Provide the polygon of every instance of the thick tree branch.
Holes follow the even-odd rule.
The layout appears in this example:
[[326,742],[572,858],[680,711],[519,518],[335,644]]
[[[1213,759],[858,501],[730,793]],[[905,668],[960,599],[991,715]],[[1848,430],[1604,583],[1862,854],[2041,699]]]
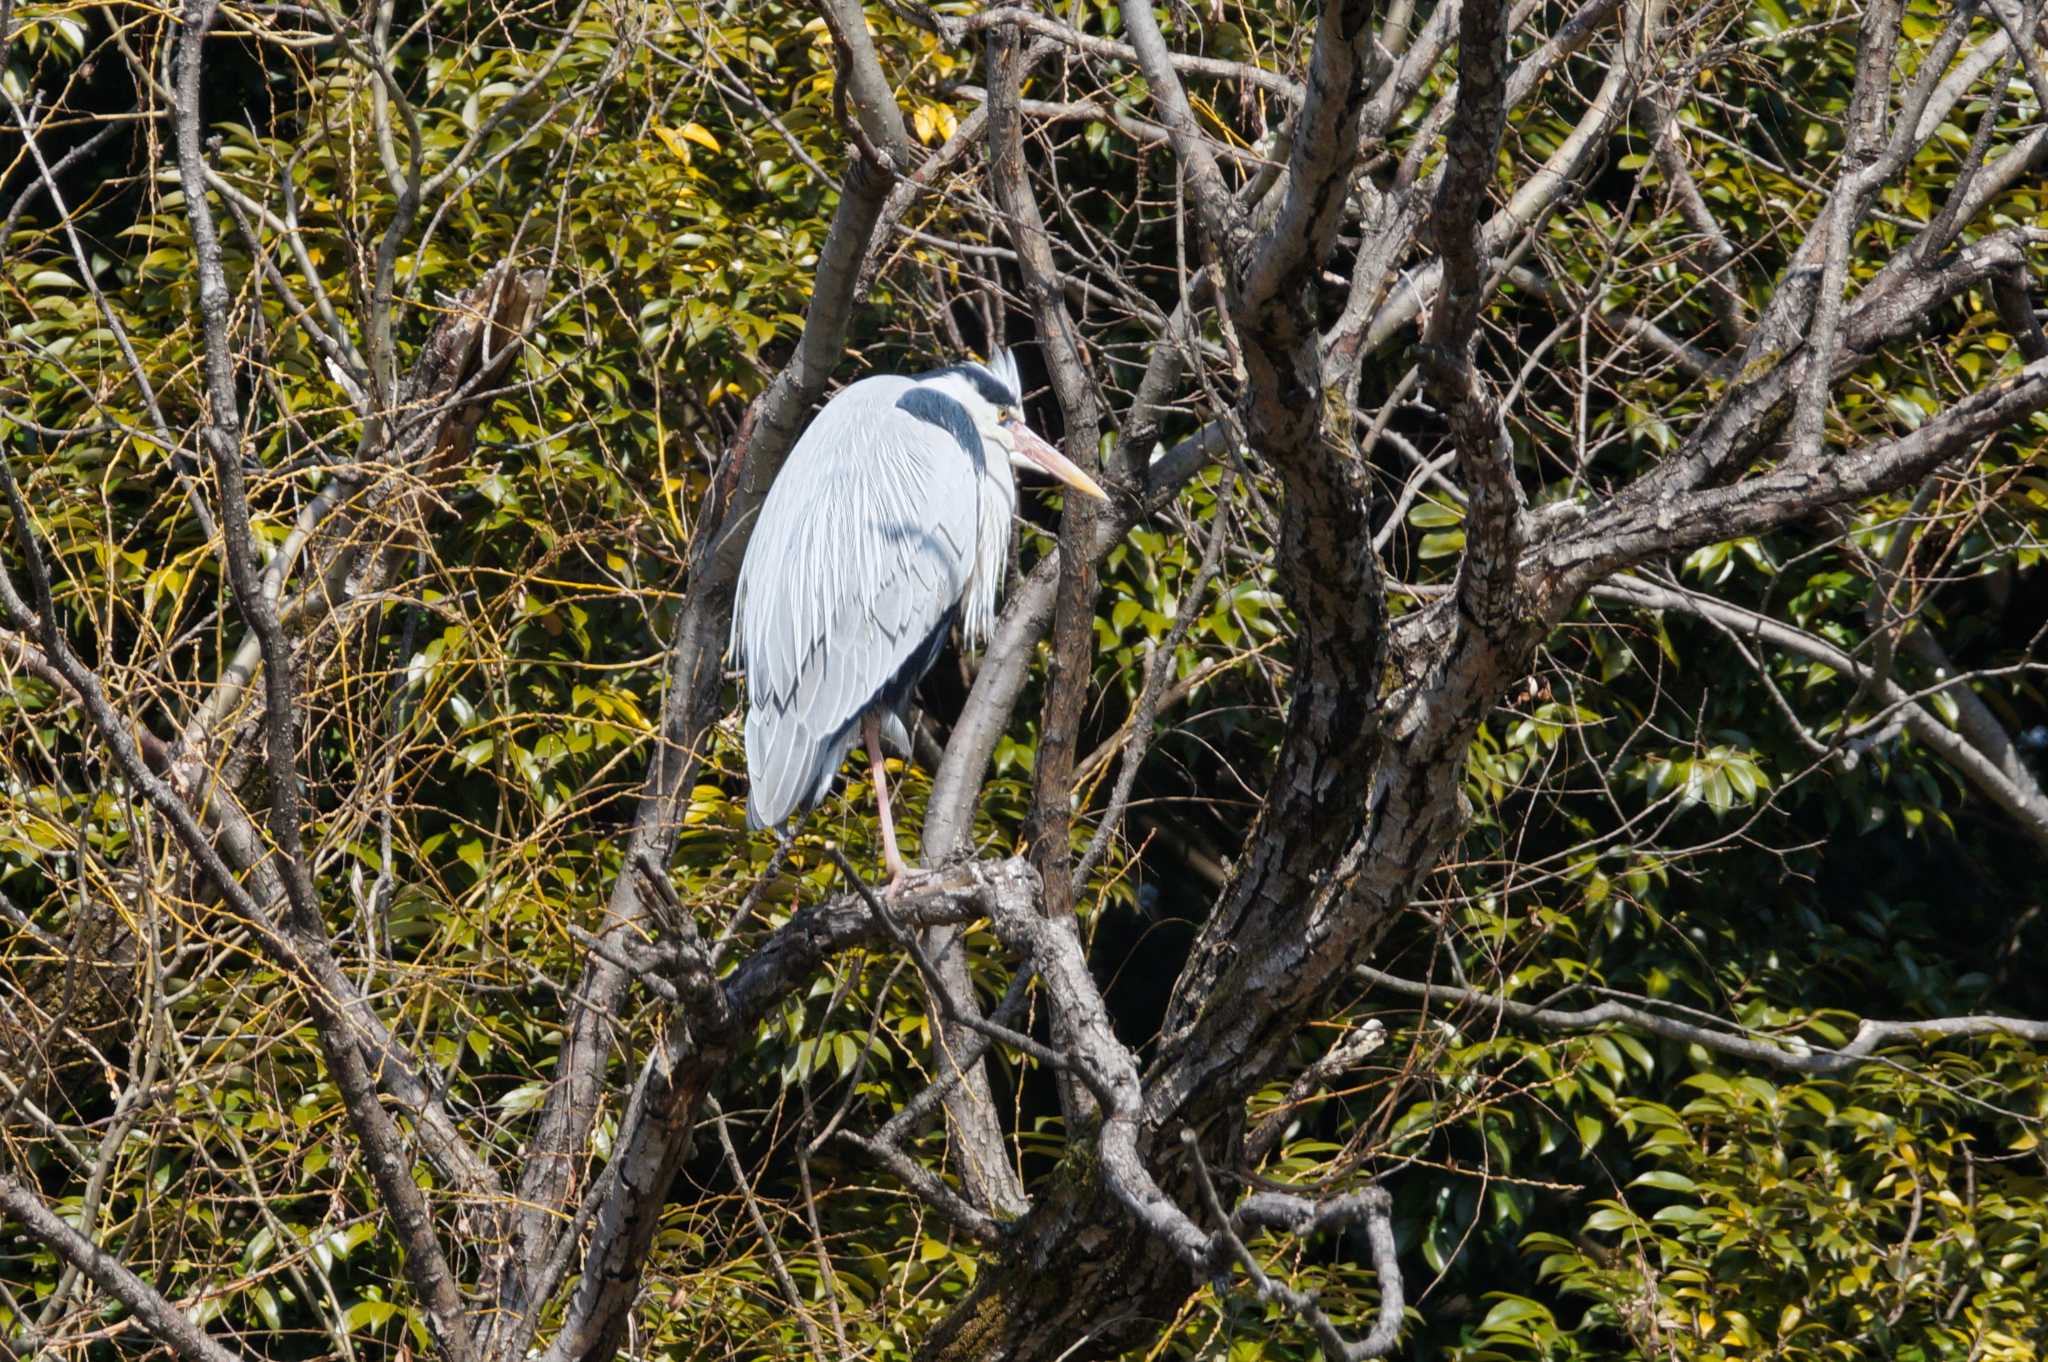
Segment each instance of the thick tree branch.
[[[1886,136],[1884,117],[1889,105],[1892,60],[1897,46],[1903,0],[1867,0],[1863,13],[1855,83],[1847,118],[1847,144],[1841,160],[1844,171],[1817,229],[1805,245],[1818,253],[1819,280],[1811,286],[1812,311],[1806,335],[1814,353],[1825,356],[1833,353],[1844,310],[1843,288],[1848,276],[1852,235],[1890,169],[1880,152]],[[1819,453],[1831,376],[1825,364],[1813,364],[1799,391],[1789,433],[1794,458],[1813,458]],[[1905,133],[1910,117],[1892,141],[1902,156],[1911,143]],[[1967,19],[1959,15],[1952,19],[1948,30],[1958,43]],[[1780,290],[1780,299],[1803,298],[1804,288]],[[1927,63],[1935,75],[1947,66],[1947,55]]]
[[[1310,981],[1335,964],[1373,926],[1364,914],[1331,929],[1308,927],[1333,904],[1340,877],[1333,877],[1367,809],[1375,762],[1383,752],[1382,706],[1376,702],[1387,652],[1383,630],[1384,588],[1374,553],[1362,470],[1327,421],[1322,359],[1302,266],[1317,266],[1329,242],[1313,238],[1326,217],[1305,207],[1291,210],[1304,235],[1295,239],[1259,238],[1273,258],[1234,262],[1224,285],[1242,343],[1247,374],[1239,411],[1251,447],[1279,472],[1283,487],[1277,556],[1281,584],[1298,621],[1287,725],[1267,796],[1233,880],[1208,918],[1166,1013],[1160,1061],[1147,1085],[1149,1135],[1155,1135],[1192,1100],[1230,1102],[1226,1074],[1262,1073],[1316,986]],[[1341,154],[1300,146],[1307,134],[1298,128],[1287,193],[1304,206],[1344,192],[1363,108],[1367,5],[1328,6],[1319,20],[1310,94],[1301,129],[1336,116]],[[1351,87],[1328,84],[1341,72]]]
[[1615,499],[1551,542],[1531,550],[1553,610],[1629,564],[1776,528],[1834,506],[1908,484],[1981,442],[1996,437],[2048,407],[2048,360],[2036,360],[1995,384],[1966,397],[1910,433],[1837,456],[1800,459],[1728,486],[1663,495],[1653,502],[1631,492]]
[[1443,262],[1443,288],[1424,335],[1421,364],[1429,392],[1447,415],[1457,452],[1457,468],[1469,499],[1465,549],[1458,576],[1458,605],[1482,629],[1492,629],[1514,612],[1525,499],[1512,464],[1512,445],[1504,420],[1475,363],[1481,307],[1492,273],[1480,243],[1506,115],[1506,4],[1476,0],[1461,7],[1457,95],[1429,228]]
[[[1036,753],[1029,830],[1031,858],[1044,886],[1043,911],[1055,916],[1074,911],[1072,864],[1073,780],[1080,724],[1094,670],[1096,566],[1088,551],[1104,511],[1090,497],[1064,496],[1058,539],[1060,576],[1056,592]],[[999,31],[991,40],[990,166],[992,183],[1018,250],[1025,294],[1031,304],[1061,412],[1067,456],[1088,473],[1098,473],[1102,415],[1077,326],[1066,306],[1051,243],[1031,182],[1023,142],[1023,120],[1017,102],[1021,87],[1019,41],[1014,33]],[[1077,1126],[1090,1114],[1086,1088],[1062,1074],[1060,1089],[1067,1121]],[[1054,1012],[1054,1041],[1064,1042],[1065,1019]]]
[[[1988,234],[1941,262],[1915,264],[1908,252],[1895,257],[1862,290],[1840,328],[1840,343],[1826,364],[1836,382],[1849,375],[1884,347],[1917,333],[1938,308],[2007,271],[2024,268],[2028,250],[2048,241],[2048,231],[2013,225]],[[1672,458],[1624,487],[1592,515],[1655,513],[1655,508],[1684,489],[1709,483],[1754,455],[1785,418],[1814,361],[1814,352],[1804,346],[1757,371],[1737,374],[1721,398],[1687,437]]]
[[[858,892],[802,911],[717,986],[724,1000],[720,1018],[708,1027],[702,1006],[676,1011],[659,1046],[647,1060],[614,1144],[591,1214],[577,1217],[576,1227],[589,1226],[580,1277],[559,1331],[544,1353],[544,1362],[601,1362],[616,1353],[640,1288],[641,1269],[658,1226],[668,1186],[690,1141],[698,1102],[733,1054],[739,1038],[812,978],[820,963],[845,950],[891,936],[890,924]],[[1036,915],[1037,878],[1022,861],[959,865],[920,882],[890,909],[899,924],[920,928],[1011,914]],[[507,1345],[528,1346],[534,1320],[506,1337]]]
[[[1634,482],[1624,495],[1648,502],[1707,485],[1737,470],[1788,413],[1795,395],[1805,394],[1811,423],[1817,375],[1812,360],[1819,353],[1831,381],[1887,341],[1919,327],[1936,301],[1953,296],[1944,285],[1967,276],[1973,263],[2014,246],[2010,227],[1959,250],[1954,261],[1937,268],[1935,262],[1957,233],[2048,150],[2048,134],[2036,131],[1991,166],[1965,165],[1955,190],[1926,229],[1894,254],[1833,329],[1814,307],[1831,308],[1824,281],[1832,236],[1855,230],[1888,171],[1904,164],[1937,133],[1943,116],[2010,47],[2001,33],[1937,82],[1946,62],[1928,58],[1906,102],[1918,116],[1899,120],[1888,142],[1869,131],[1869,120],[1884,114],[1894,36],[1859,58],[1854,157],[1844,156],[1844,173],[1832,188],[1819,221],[1794,251],[1781,282],[1747,336],[1747,344],[1724,366],[1731,385],[1668,461]],[[1941,44],[1951,54],[1958,28],[1953,24]],[[1814,454],[1810,430],[1805,453]]]
[[[1271,330],[1271,320],[1262,325],[1253,319],[1264,314],[1292,312],[1326,260],[1345,213],[1371,84],[1387,67],[1374,51],[1372,18],[1377,6],[1368,0],[1332,0],[1321,8],[1310,58],[1307,96],[1294,126],[1287,169],[1278,207],[1250,244],[1247,256],[1235,260],[1225,285],[1240,326]],[[1211,235],[1220,248],[1228,239]]]
[[[1261,1298],[1279,1301],[1312,1329],[1331,1356],[1360,1359],[1381,1356],[1393,1346],[1401,1321],[1402,1289],[1388,1216],[1391,1204],[1382,1190],[1320,1203],[1276,1192],[1251,1200],[1233,1216],[1226,1216],[1189,1131],[1181,1134],[1219,1228],[1205,1233],[1160,1185],[1146,1161],[1144,1087],[1133,1055],[1118,1039],[1088,965],[1073,918],[1017,913],[998,903],[992,922],[999,937],[1029,962],[1068,1021],[1068,1061],[1097,1098],[1101,1108],[1095,1133],[1097,1166],[1103,1185],[1144,1231],[1162,1242],[1194,1273],[1211,1276],[1234,1258],[1247,1268]],[[1367,1339],[1354,1344],[1344,1340],[1310,1296],[1270,1281],[1240,1238],[1249,1225],[1305,1231],[1343,1227],[1361,1218],[1373,1225],[1374,1260],[1382,1273],[1382,1309],[1378,1325]]]

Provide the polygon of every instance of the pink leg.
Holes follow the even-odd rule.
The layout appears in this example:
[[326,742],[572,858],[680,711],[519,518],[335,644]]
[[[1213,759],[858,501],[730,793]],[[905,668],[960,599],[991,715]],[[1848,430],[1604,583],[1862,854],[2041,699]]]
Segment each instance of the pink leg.
[[884,850],[884,866],[890,877],[883,891],[891,895],[901,888],[908,875],[907,868],[901,858],[896,839],[877,716],[871,712],[863,720],[863,740],[870,758],[873,785],[877,798]]

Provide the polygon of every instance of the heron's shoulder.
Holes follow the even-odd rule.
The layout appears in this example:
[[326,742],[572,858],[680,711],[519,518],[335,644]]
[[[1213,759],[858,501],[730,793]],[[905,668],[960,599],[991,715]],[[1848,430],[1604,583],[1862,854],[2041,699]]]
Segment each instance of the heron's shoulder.
[[866,407],[870,406],[886,408],[894,405],[901,396],[917,386],[915,379],[903,375],[885,374],[860,379],[846,386],[828,402],[827,409]]
[[914,386],[913,381],[898,375],[879,375],[859,380],[840,390],[822,407],[801,434],[791,455],[791,463],[814,476],[841,464],[851,467],[862,463],[866,445],[896,422],[910,420],[895,407],[899,399]]
[[879,458],[917,463],[927,474],[946,471],[956,464],[953,454],[965,454],[964,469],[979,469],[985,461],[982,439],[972,412],[960,396],[925,376],[877,375],[849,385],[829,402],[803,437],[812,458],[827,458],[865,473]]
[[[915,379],[899,375],[877,375],[854,382],[838,392],[815,417],[805,435],[808,442],[840,444],[855,437],[867,440],[915,438],[918,425],[930,423],[937,410],[921,394],[926,392]],[[941,399],[959,411],[953,422],[972,423],[966,412],[948,399]]]

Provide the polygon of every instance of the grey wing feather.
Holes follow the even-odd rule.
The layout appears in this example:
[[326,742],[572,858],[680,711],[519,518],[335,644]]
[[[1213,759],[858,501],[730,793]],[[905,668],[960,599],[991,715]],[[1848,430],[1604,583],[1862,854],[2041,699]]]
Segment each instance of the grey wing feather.
[[[916,657],[951,614],[971,576],[978,533],[980,442],[965,411],[950,399],[915,388],[902,378],[876,378],[852,385],[827,405],[798,442],[768,495],[742,567],[735,605],[734,636],[747,677],[749,701],[746,729],[750,826],[775,826],[824,796],[857,735],[859,718]],[[932,409],[926,397],[953,411]]]

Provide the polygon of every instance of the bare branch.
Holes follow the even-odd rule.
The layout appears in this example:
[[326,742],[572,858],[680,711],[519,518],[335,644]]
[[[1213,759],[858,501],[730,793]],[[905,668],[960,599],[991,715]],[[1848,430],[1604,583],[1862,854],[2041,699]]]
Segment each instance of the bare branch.
[[[408,1256],[407,1266],[426,1305],[438,1312],[453,1302],[452,1337],[438,1341],[452,1353],[469,1345],[453,1282],[394,1123],[379,1103],[364,1056],[355,1042],[347,1000],[355,994],[326,951],[324,935],[278,925],[240,883],[188,808],[163,779],[150,770],[128,728],[106,698],[98,677],[82,664],[55,626],[49,578],[27,507],[7,461],[0,456],[0,490],[9,502],[35,592],[45,657],[81,701],[100,738],[125,775],[172,828],[187,853],[199,861],[233,910],[253,927],[271,957],[303,985],[323,1051],[387,1207],[405,1239],[421,1238],[425,1252]],[[35,619],[5,573],[0,573],[0,606],[22,627]]]
[[[1080,724],[1094,667],[1096,565],[1086,551],[1104,514],[1090,497],[1064,496],[1059,533],[1060,578],[1056,592],[1036,755],[1029,829],[1031,857],[1044,887],[1043,911],[1059,916],[1075,911],[1072,865],[1073,777]],[[1000,31],[991,39],[990,176],[1019,252],[1025,293],[1030,301],[1060,407],[1067,456],[1086,472],[1098,473],[1102,414],[1076,322],[1066,307],[1046,225],[1031,183],[1017,98],[1022,85],[1017,36]],[[1062,1074],[1059,1089],[1067,1121],[1078,1126],[1092,1113],[1086,1086]],[[1066,1023],[1055,1006],[1053,1039],[1064,1044]]]
[[[1020,29],[1049,38],[1073,51],[1110,60],[1137,64],[1138,51],[1129,45],[1079,32],[1067,22],[1020,7],[1004,6],[983,11],[956,22],[940,21],[950,42],[961,46],[969,34],[1005,27]],[[1172,68],[1187,75],[1240,83],[1268,91],[1297,104],[1304,98],[1304,86],[1284,75],[1247,63],[1176,52],[1168,54]]]
[[948,1186],[943,1180],[882,1139],[868,1137],[851,1130],[841,1130],[836,1137],[892,1174],[923,1202],[938,1211],[956,1228],[975,1241],[990,1246],[1000,1246],[1004,1237],[1004,1222],[980,1208]]
[[1290,1086],[1284,1099],[1256,1125],[1246,1137],[1245,1156],[1247,1162],[1255,1164],[1262,1160],[1278,1142],[1299,1109],[1334,1083],[1340,1074],[1357,1065],[1385,1044],[1386,1028],[1378,1019],[1371,1019],[1354,1030],[1303,1071]]
[[[1244,1267],[1261,1299],[1278,1301],[1311,1327],[1326,1358],[1360,1362],[1385,1355],[1396,1344],[1403,1319],[1403,1284],[1393,1240],[1390,1197],[1381,1187],[1321,1202],[1267,1190],[1246,1199],[1234,1215],[1226,1216],[1193,1132],[1184,1129],[1181,1141],[1196,1166],[1199,1184],[1213,1216],[1223,1227],[1216,1232],[1220,1245]],[[1341,1230],[1361,1221],[1366,1223],[1381,1294],[1379,1314],[1371,1334],[1355,1342],[1346,1340],[1311,1295],[1270,1279],[1240,1237],[1245,1227],[1285,1228],[1301,1236],[1324,1230]]]
[[[1889,170],[1880,154],[1891,85],[1891,67],[1898,40],[1898,24],[1904,0],[1873,0],[1864,7],[1855,85],[1848,114],[1848,141],[1841,160],[1846,170],[1816,232],[1805,244],[1810,253],[1818,242],[1819,278],[1814,286],[1809,341],[1816,354],[1832,353],[1844,310],[1843,288],[1848,272],[1851,235]],[[1818,456],[1831,376],[1826,365],[1811,365],[1798,397],[1789,435],[1793,457],[1808,459]],[[1958,40],[1968,18],[1959,14],[1950,20],[1950,32]],[[1947,66],[1945,57],[1927,63],[1933,74]],[[1781,290],[1780,299],[1802,297],[1801,289]],[[1911,145],[1903,132],[1893,143],[1903,150]]]
[[[868,253],[888,200],[888,174],[909,164],[911,143],[857,6],[824,0],[824,12],[847,59],[845,76],[855,87],[859,122],[865,141],[893,159],[894,166],[880,166],[864,153],[854,159],[820,251],[805,325],[796,352],[748,412],[706,500],[685,596],[669,655],[669,681],[656,749],[639,794],[627,843],[628,861],[650,854],[665,865],[680,833],[687,796],[706,736],[722,710],[723,665],[737,575],[759,506],[842,354]],[[600,956],[592,956],[577,988],[559,1052],[556,1081],[543,1107],[520,1188],[519,1264],[500,1286],[508,1320],[528,1317],[527,1282],[550,1261],[561,1226],[548,1209],[567,1201],[598,1105],[610,1047],[607,1017],[630,976]],[[622,875],[614,884],[607,910],[608,933],[635,931],[646,908],[630,876]],[[608,1300],[604,1322],[583,1321],[592,1343],[608,1340],[623,1302]]]
[[[1900,716],[1908,730],[2009,815],[2028,836],[2048,848],[2048,797],[2017,756],[2001,725],[1972,725],[1980,738],[1950,728],[1931,709],[1889,677],[1824,638],[1738,606],[1674,586],[1659,586],[1634,577],[1619,577],[1594,588],[1593,595],[1646,608],[1676,610],[1705,619],[1787,653],[1821,663],[1849,677]],[[1979,705],[1964,680],[1949,671],[1944,686],[1962,705]],[[1906,647],[1913,649],[1915,639],[1936,642],[1916,626],[1906,635]]]
[[[1027,682],[1038,642],[1051,620],[1060,570],[1057,552],[1041,560],[1013,590],[984,653],[974,684],[932,783],[922,841],[927,859],[941,862],[964,854],[984,776],[1018,697]],[[1088,552],[1097,563],[1144,517],[1166,505],[1194,477],[1221,455],[1231,435],[1223,423],[1210,423],[1179,443],[1147,468],[1147,491],[1142,501],[1118,502],[1110,515],[1098,522],[1098,533]],[[1127,448],[1138,442],[1145,410],[1136,408],[1120,444]],[[1162,345],[1154,358],[1172,349]]]
[[1841,1047],[1817,1046],[1797,1037],[1753,1038],[1763,1033],[1694,1023],[1611,999],[1586,1009],[1568,1010],[1522,1004],[1467,988],[1416,982],[1362,964],[1354,970],[1361,980],[1399,995],[1433,1003],[1454,1003],[1501,1019],[1557,1031],[1585,1031],[1618,1024],[1633,1027],[1664,1038],[1789,1072],[1811,1075],[1835,1074],[1876,1059],[1880,1047],[1915,1039],[2007,1035],[2037,1043],[2048,1041],[2048,1022],[2012,1017],[1976,1016],[1894,1021],[1862,1020],[1852,1040]]
[[1177,159],[1188,182],[1202,229],[1220,253],[1234,258],[1245,229],[1242,215],[1228,188],[1174,68],[1171,54],[1149,6],[1132,6],[1123,18],[1136,56],[1150,84],[1150,96],[1167,130]]
[[771,1272],[784,1299],[803,1331],[814,1359],[825,1357],[823,1342],[784,1260],[775,1235],[765,1220],[757,1198],[742,1166],[732,1141],[724,1111],[714,1098],[707,1098],[706,1102],[728,1170],[741,1194],[750,1221],[769,1260]]
[[20,1223],[28,1233],[129,1308],[154,1337],[186,1362],[242,1362],[241,1355],[225,1347],[195,1325],[188,1316],[111,1255],[50,1211],[34,1193],[4,1173],[0,1172],[0,1209]]
[[[857,893],[800,911],[715,988],[723,995],[726,1024],[693,1029],[682,1012],[673,1017],[657,1050],[650,1055],[616,1137],[610,1165],[599,1182],[589,1217],[579,1216],[570,1228],[589,1233],[582,1251],[582,1272],[560,1329],[544,1354],[546,1362],[594,1362],[615,1353],[640,1287],[640,1269],[658,1226],[665,1194],[694,1131],[697,1105],[729,1059],[740,1035],[811,978],[822,961],[856,946],[891,936],[891,923]],[[889,909],[900,927],[925,927],[1021,912],[1034,915],[1038,879],[1022,861],[959,865],[922,879]],[[525,1347],[535,1320],[506,1335],[507,1345]],[[538,1275],[528,1289],[547,1284]]]

